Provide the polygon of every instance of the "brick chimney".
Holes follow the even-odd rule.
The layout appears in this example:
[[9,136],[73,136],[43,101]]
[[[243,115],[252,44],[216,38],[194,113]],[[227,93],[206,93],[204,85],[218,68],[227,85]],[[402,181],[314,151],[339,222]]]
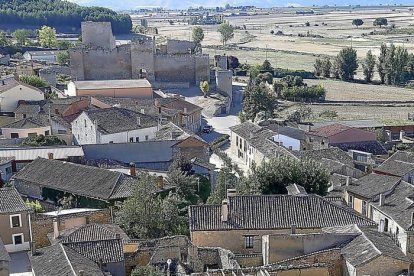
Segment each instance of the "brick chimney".
[[225,199],[222,201],[221,210],[221,221],[223,222],[227,222],[228,220],[228,201],[229,200]]
[[48,152],[48,159],[53,160],[54,158],[54,154],[50,152],[49,154]]
[[138,115],[137,120],[137,125],[140,126],[141,126],[141,119]]
[[136,167],[135,163],[131,162],[129,165],[130,175],[135,177],[136,175]]

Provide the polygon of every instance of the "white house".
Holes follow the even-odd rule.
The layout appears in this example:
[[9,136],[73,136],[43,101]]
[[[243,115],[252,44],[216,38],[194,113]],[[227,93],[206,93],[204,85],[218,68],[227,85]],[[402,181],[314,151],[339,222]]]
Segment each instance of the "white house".
[[157,120],[147,115],[122,108],[113,107],[111,108],[83,111],[72,123],[72,132],[74,136],[74,139],[78,145],[90,144],[123,143],[145,141],[154,139],[158,128],[158,124]]
[[14,112],[18,106],[18,102],[23,100],[28,101],[39,101],[45,99],[44,93],[40,90],[36,88],[26,84],[18,81],[14,79],[15,78],[11,76],[4,78],[0,79],[0,112]]
[[32,61],[30,60],[42,61],[53,62],[57,62],[57,55],[58,55],[60,51],[53,50],[49,50],[47,51],[29,51],[25,52],[23,56],[26,59],[24,60]]

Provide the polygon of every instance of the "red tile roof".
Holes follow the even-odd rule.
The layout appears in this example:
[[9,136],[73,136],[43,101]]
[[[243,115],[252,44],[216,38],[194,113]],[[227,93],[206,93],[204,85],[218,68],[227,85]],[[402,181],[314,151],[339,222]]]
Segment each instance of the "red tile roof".
[[350,127],[342,124],[336,123],[331,125],[330,125],[311,130],[311,133],[319,136],[326,137],[330,137],[347,130],[352,128]]

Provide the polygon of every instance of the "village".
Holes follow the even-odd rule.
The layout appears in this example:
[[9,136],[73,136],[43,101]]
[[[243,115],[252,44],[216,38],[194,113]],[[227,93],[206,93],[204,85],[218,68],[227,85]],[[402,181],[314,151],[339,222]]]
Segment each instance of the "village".
[[[332,56],[313,55],[314,68],[281,70],[268,55],[253,61],[239,52],[240,45],[229,43],[233,38],[247,31],[228,24],[247,16],[254,19],[271,14],[272,10],[247,6],[233,7],[229,6],[210,10],[192,7],[181,13],[146,9],[133,12],[135,33],[121,36],[113,20],[84,20],[80,23],[79,36],[56,34],[56,29],[45,25],[37,31],[37,37],[4,34],[4,46],[0,38],[0,276],[96,276],[173,276],[345,276],[414,275],[414,99],[409,88],[414,78],[414,55],[398,43],[381,44],[383,53],[359,58],[353,47],[344,46]],[[295,16],[303,17],[316,15],[313,9],[293,9]],[[381,97],[351,94],[357,89],[382,92]],[[191,28],[190,38],[183,30],[182,17]],[[160,38],[160,33],[175,29],[175,35]],[[222,46],[212,45],[219,34]],[[403,13],[412,13],[413,8],[401,7]],[[404,66],[394,65],[406,59]],[[365,114],[354,116],[365,109]]]

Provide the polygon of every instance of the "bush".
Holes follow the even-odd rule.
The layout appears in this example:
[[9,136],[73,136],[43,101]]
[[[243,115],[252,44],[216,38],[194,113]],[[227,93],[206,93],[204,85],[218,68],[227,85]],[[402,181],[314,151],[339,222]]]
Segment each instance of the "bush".
[[211,147],[214,148],[219,147],[222,142],[229,140],[229,136],[230,137],[228,134],[224,134],[220,136],[214,140],[210,143]]
[[338,113],[336,111],[332,110],[325,110],[319,113],[319,117],[324,118],[326,118],[333,119],[338,117]]
[[282,91],[282,98],[289,100],[298,101],[298,100],[302,101],[313,100],[315,101],[324,100],[324,99],[326,92],[324,88],[320,85],[309,86],[297,86],[289,88],[284,88]]

